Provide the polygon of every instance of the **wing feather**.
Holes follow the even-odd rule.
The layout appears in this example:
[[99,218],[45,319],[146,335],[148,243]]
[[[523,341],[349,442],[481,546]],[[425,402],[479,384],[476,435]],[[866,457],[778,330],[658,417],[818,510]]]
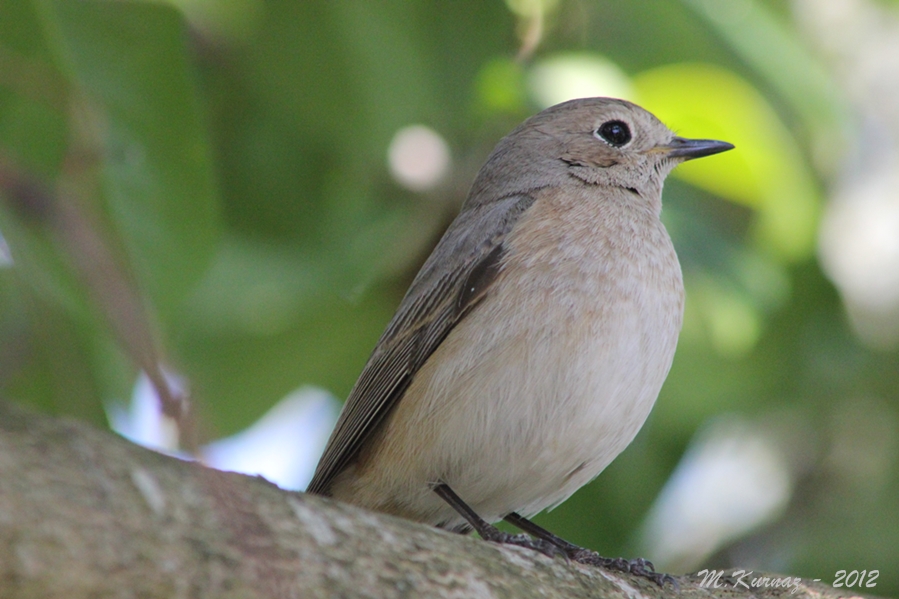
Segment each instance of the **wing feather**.
[[418,274],[376,347],[349,396],[307,490],[312,493],[327,494],[335,477],[354,461],[364,443],[376,432],[407,389],[415,374],[456,325],[487,293],[501,266],[504,239],[522,213],[532,205],[534,198],[530,195],[515,195],[492,202],[466,206],[447,231]]

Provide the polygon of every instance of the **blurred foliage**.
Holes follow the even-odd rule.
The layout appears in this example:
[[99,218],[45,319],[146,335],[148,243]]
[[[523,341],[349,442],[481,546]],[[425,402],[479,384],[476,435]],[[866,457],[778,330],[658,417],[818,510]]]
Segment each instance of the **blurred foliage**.
[[[103,403],[126,400],[142,363],[158,357],[189,381],[203,439],[242,430],[291,390],[310,382],[345,397],[413,275],[461,203],[477,168],[500,136],[541,107],[534,71],[569,53],[600,65],[594,76],[626,90],[684,136],[721,138],[737,144],[737,151],[684,168],[666,186],[664,217],[680,254],[688,289],[686,322],[673,368],[655,411],[634,444],[600,477],[539,522],[575,542],[615,555],[635,552],[635,532],[696,430],[717,413],[737,413],[778,429],[795,466],[796,490],[781,518],[720,549],[706,564],[750,566],[832,581],[838,569],[881,570],[875,594],[899,593],[899,459],[896,444],[899,398],[899,356],[895,349],[874,351],[858,342],[846,323],[840,299],[813,257],[819,213],[852,139],[854,116],[827,67],[796,31],[787,1],[713,2],[698,0],[479,2],[308,0],[171,0],[170,4],[63,0],[0,0],[0,237],[9,247],[13,265],[0,263],[0,394],[5,398],[104,424]],[[454,154],[449,176],[428,192],[412,193],[390,179],[386,149],[398,128],[423,122],[445,138]]]

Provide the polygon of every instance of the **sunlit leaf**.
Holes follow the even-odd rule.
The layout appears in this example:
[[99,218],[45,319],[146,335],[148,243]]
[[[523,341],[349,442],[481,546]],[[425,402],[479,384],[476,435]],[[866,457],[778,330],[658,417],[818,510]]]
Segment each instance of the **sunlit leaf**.
[[[758,0],[682,0],[717,33],[743,61],[752,66],[761,77],[776,90],[777,95],[787,103],[809,133],[814,145],[814,156],[822,167],[831,168],[844,154],[844,144],[849,132],[845,129],[848,125],[846,99],[841,97],[839,89],[820,58],[813,55],[800,35],[765,2]],[[823,2],[819,10],[825,10]]]
[[757,234],[764,245],[786,259],[800,259],[808,256],[813,249],[820,200],[813,177],[795,141],[772,107],[754,87],[733,73],[715,66],[700,64],[675,64],[647,71],[634,76],[634,84],[641,103],[677,132],[687,137],[721,139],[737,146],[734,151],[682,165],[674,172],[676,176],[729,200],[750,206],[758,212]]

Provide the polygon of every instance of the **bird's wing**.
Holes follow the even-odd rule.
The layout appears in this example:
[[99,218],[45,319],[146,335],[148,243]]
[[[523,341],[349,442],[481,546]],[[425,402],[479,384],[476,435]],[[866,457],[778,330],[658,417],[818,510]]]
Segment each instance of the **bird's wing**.
[[492,202],[466,206],[448,230],[421,269],[377,345],[349,396],[307,490],[312,493],[327,494],[335,477],[355,459],[360,448],[379,428],[408,387],[415,374],[455,326],[484,297],[499,271],[505,237],[520,215],[532,205],[533,197],[529,195],[516,195]]

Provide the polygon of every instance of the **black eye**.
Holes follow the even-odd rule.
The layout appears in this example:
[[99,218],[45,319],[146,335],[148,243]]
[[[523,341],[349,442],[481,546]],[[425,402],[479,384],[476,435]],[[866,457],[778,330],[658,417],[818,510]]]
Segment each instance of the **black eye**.
[[627,144],[632,138],[630,130],[627,124],[619,120],[612,120],[604,123],[596,130],[596,135],[606,142],[614,147],[621,147]]

